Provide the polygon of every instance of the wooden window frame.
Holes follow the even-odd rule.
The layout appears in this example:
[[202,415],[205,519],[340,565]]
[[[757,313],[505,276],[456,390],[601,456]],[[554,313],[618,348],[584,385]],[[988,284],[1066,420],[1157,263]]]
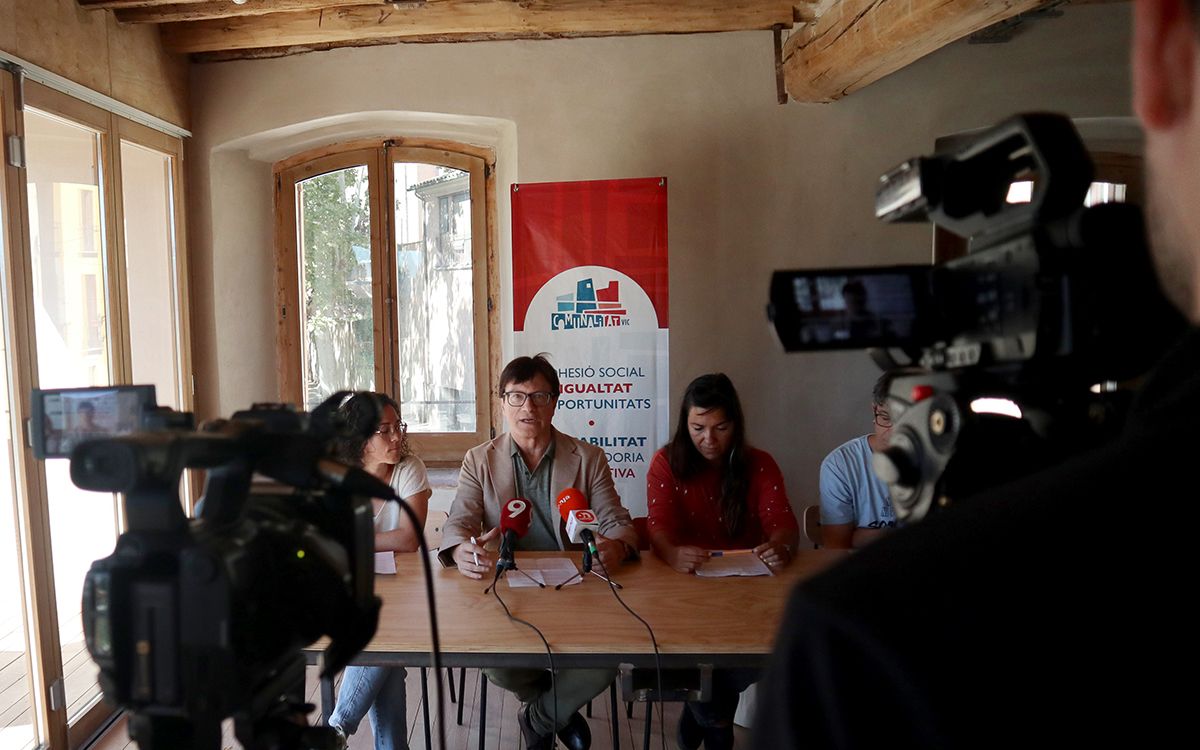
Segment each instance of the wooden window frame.
[[398,137],[355,140],[314,149],[284,159],[274,164],[277,378],[281,402],[304,403],[301,349],[304,337],[300,328],[300,280],[296,195],[296,185],[305,179],[352,166],[368,166],[372,254],[372,299],[376,388],[393,395],[400,404],[400,366],[396,342],[396,263],[392,246],[396,233],[394,209],[394,164],[418,161],[455,168],[470,173],[473,268],[485,271],[473,273],[476,395],[476,431],[468,433],[411,433],[413,448],[429,466],[453,466],[459,464],[466,450],[492,437],[502,418],[498,399],[492,398],[494,378],[500,369],[495,157],[492,149],[436,139]]
[[[31,411],[30,394],[38,384],[28,197],[26,173],[2,161],[3,183],[0,198],[5,201],[4,305],[8,323],[9,379],[12,389],[11,412],[13,479],[18,511],[18,552],[25,588],[24,608],[31,662],[29,676],[37,735],[47,747],[80,748],[109,723],[116,710],[99,699],[68,727],[67,705],[51,710],[48,697],[54,684],[64,678],[59,635],[55,626],[57,593],[54,585],[50,517],[44,468],[21,437]],[[3,108],[3,150],[7,152],[9,136],[24,136],[24,108],[28,108],[84,126],[98,133],[101,213],[105,246],[103,261],[107,310],[106,330],[110,383],[131,384],[132,370],[129,334],[120,150],[122,140],[161,152],[173,160],[171,180],[174,241],[175,312],[180,409],[191,410],[194,404],[188,293],[188,263],[184,208],[183,144],[180,139],[149,128],[45,86],[25,79],[20,86],[20,106],[15,105],[18,85],[6,73],[0,72],[0,104]],[[126,528],[122,502],[116,502],[118,534]]]
[[[19,537],[17,553],[23,588],[22,617],[29,656],[27,679],[36,737],[51,747],[66,747],[68,739],[64,712],[51,712],[48,705],[49,687],[62,676],[59,639],[54,626],[39,613],[55,612],[55,595],[52,577],[33,575],[34,570],[52,570],[52,553],[48,543],[49,523],[49,504],[32,500],[46,497],[45,476],[31,451],[24,449],[23,440],[10,445]],[[31,413],[30,389],[36,382],[36,354],[33,335],[31,268],[27,239],[30,235],[26,185],[22,171],[8,163],[9,138],[23,135],[23,110],[15,105],[19,86],[7,72],[0,69],[0,124],[2,128],[0,148],[5,157],[0,163],[4,175],[0,198],[5,203],[4,223],[0,230],[5,232],[3,260],[5,289],[0,291],[4,309],[8,372],[11,388],[9,433],[15,438],[24,434],[24,416]]]

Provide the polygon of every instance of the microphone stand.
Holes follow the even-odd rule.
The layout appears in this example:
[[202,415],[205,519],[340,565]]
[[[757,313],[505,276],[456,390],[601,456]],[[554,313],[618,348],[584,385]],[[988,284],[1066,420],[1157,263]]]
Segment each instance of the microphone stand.
[[555,586],[555,590],[559,590],[564,586],[569,584],[577,578],[583,579],[584,574],[589,573],[612,585],[618,589],[623,589],[623,586],[612,579],[594,570],[592,563],[592,553],[589,547],[585,544],[583,549],[582,572],[578,572],[568,579]]
[[623,589],[622,585],[614,580],[592,569],[588,571],[593,575],[605,582],[610,584],[618,589]]

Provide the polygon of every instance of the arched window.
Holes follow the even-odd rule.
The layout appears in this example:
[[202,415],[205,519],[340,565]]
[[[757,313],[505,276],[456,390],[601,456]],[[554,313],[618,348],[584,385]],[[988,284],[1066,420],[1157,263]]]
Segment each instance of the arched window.
[[396,398],[415,447],[427,461],[457,461],[468,448],[489,438],[493,423],[491,391],[492,347],[498,347],[494,318],[495,270],[490,263],[495,197],[491,151],[459,144],[398,139],[346,144],[298,155],[276,164],[278,349],[282,398],[311,409],[331,393],[342,389],[377,390]]

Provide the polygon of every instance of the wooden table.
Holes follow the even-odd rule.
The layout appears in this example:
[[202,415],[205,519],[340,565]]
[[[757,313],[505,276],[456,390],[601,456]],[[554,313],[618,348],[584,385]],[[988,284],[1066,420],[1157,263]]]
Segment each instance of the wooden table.
[[[622,600],[653,627],[663,669],[695,667],[701,663],[715,668],[760,667],[771,653],[789,593],[795,583],[846,557],[843,550],[802,550],[787,568],[776,576],[707,578],[677,573],[648,551],[639,560],[612,571]],[[622,663],[654,668],[655,653],[647,629],[620,605],[605,582],[589,574],[582,583],[561,588],[512,588],[502,579],[498,591],[513,615],[537,625],[551,646],[556,668],[587,667],[615,668]],[[434,586],[443,666],[470,667],[547,667],[545,645],[528,627],[509,620],[492,593],[482,593],[489,581],[469,580],[453,568],[443,569],[434,561]],[[366,648],[352,662],[359,665],[432,667],[430,630],[422,566],[418,555],[397,555],[397,575],[376,575],[375,590],[384,601],[376,633]],[[517,566],[536,558],[567,557],[580,564],[570,552],[518,552]],[[332,680],[322,680],[322,702],[326,719],[333,702]],[[311,647],[310,654],[326,645],[322,640]]]
[[[792,585],[844,557],[845,552],[830,550],[801,551],[779,576],[706,578],[677,573],[651,553],[612,571],[622,600],[653,627],[664,667],[695,665],[699,659],[714,666],[758,666],[770,652]],[[587,575],[582,583],[560,589],[511,588],[501,579],[498,592],[513,614],[541,628],[555,655],[556,667],[615,667],[618,661],[653,667],[654,653],[647,629],[620,606],[604,581]],[[488,582],[468,579],[452,568],[440,569],[434,563],[435,593],[444,666],[544,666],[546,649],[529,628],[509,620],[492,594],[482,593]],[[375,590],[384,602],[375,636],[353,663],[402,666],[431,666],[430,632],[421,563],[417,555],[397,555],[397,575],[376,575]],[[533,558],[576,556],[562,552],[519,552],[516,557],[518,566]]]

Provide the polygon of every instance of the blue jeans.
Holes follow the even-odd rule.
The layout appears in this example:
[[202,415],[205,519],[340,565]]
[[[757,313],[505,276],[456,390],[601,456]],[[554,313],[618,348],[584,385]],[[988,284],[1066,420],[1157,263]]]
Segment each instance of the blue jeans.
[[333,713],[330,718],[330,725],[339,728],[347,735],[355,734],[364,715],[369,716],[374,737],[374,750],[408,750],[407,735],[406,670],[401,668],[363,666],[348,666],[345,670]]

